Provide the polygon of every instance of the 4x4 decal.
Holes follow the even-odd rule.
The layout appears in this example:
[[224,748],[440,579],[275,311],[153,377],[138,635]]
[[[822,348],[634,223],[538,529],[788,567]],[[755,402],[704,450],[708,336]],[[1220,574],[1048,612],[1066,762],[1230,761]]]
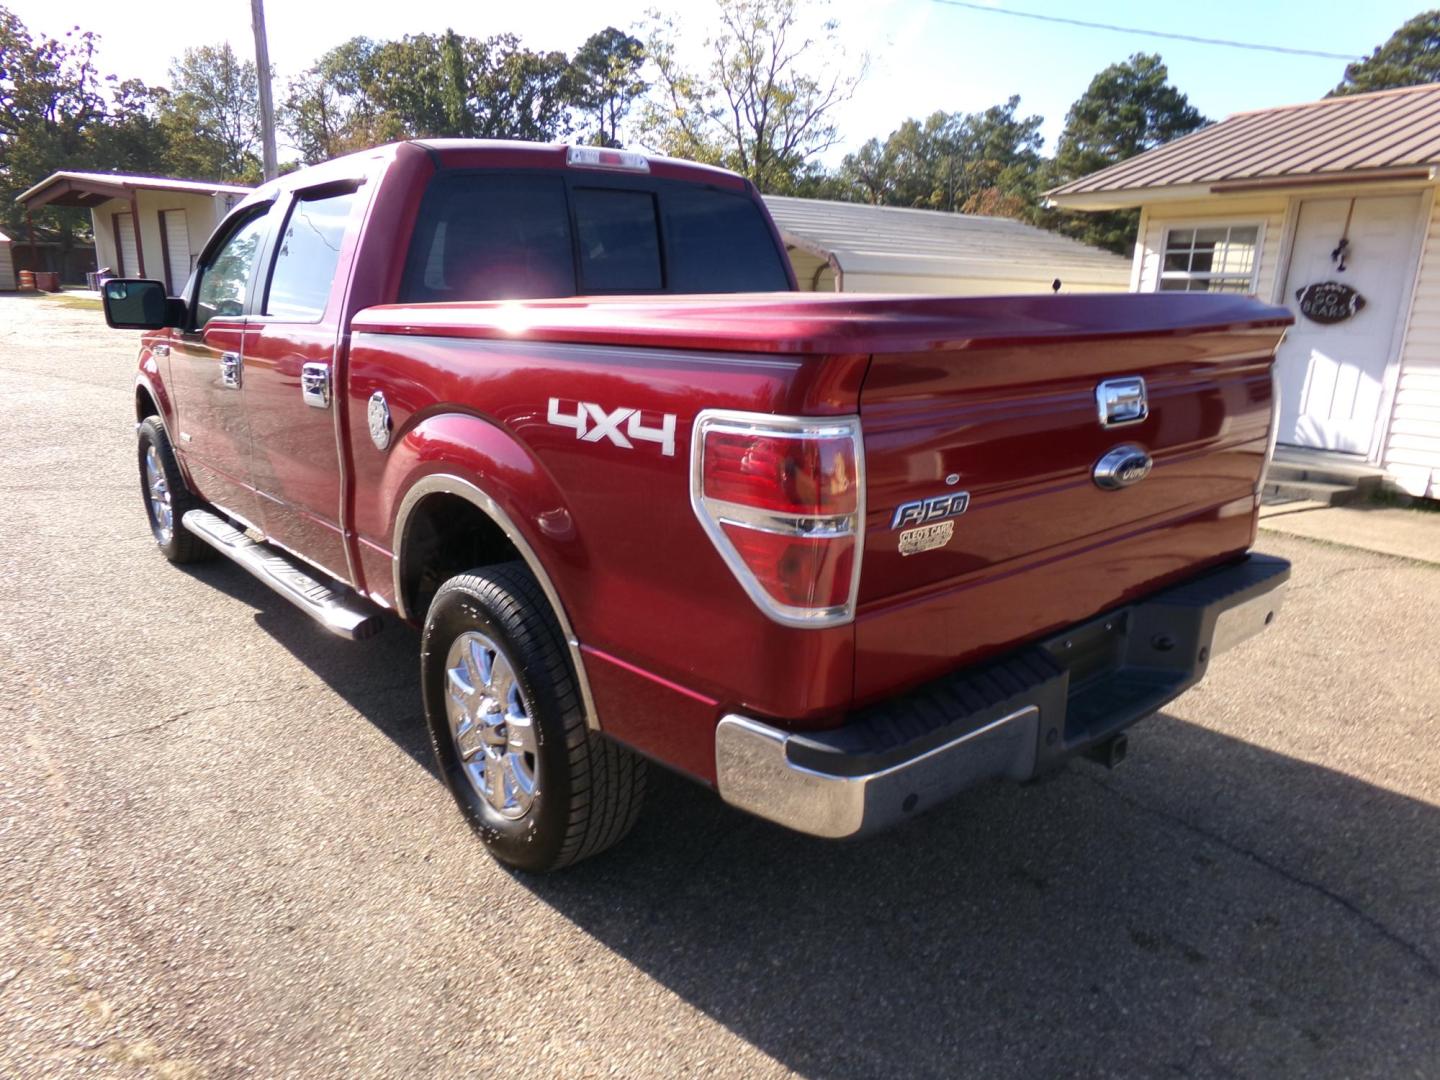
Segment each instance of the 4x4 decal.
[[551,397],[548,402],[547,420],[551,424],[572,429],[580,441],[597,442],[607,438],[612,444],[625,449],[634,449],[634,442],[648,442],[659,443],[663,456],[675,456],[676,414],[662,414],[660,426],[646,426],[639,409],[621,407],[610,411],[592,402],[563,402],[564,407],[575,411],[562,411],[562,399]]

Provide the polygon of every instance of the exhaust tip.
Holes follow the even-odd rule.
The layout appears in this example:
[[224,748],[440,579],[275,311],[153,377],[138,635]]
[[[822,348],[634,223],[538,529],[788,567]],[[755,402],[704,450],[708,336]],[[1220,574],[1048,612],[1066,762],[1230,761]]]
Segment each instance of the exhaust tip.
[[1120,733],[1089,748],[1085,752],[1085,756],[1109,769],[1114,769],[1124,761],[1128,754],[1128,736],[1124,733]]

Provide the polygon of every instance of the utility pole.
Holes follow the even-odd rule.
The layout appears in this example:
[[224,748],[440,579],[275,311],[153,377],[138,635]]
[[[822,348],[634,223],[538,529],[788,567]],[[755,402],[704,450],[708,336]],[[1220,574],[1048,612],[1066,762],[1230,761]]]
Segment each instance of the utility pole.
[[266,180],[274,179],[278,174],[276,139],[271,88],[271,72],[264,16],[263,0],[251,0],[252,16],[252,28],[254,33],[262,133],[263,171]]

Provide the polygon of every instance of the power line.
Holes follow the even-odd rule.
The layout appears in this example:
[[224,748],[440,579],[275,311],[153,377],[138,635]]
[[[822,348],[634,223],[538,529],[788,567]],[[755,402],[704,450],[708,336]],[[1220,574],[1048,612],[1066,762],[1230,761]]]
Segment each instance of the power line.
[[1001,8],[965,0],[934,0],[938,3],[993,14],[998,14],[1060,24],[1197,43],[1285,54],[1351,61],[1362,59],[1360,56],[1299,48],[1229,40],[1087,21],[1057,16]]

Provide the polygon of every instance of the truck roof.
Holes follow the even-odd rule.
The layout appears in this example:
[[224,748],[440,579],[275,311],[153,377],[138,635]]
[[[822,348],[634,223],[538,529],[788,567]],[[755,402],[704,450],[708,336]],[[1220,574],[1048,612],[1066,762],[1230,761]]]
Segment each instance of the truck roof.
[[[368,175],[377,159],[392,159],[409,148],[429,154],[445,168],[521,168],[587,169],[585,165],[572,164],[567,159],[572,148],[581,149],[578,144],[489,139],[428,138],[385,144],[285,174],[253,190],[244,201],[250,203],[269,200],[279,193]],[[622,154],[644,162],[644,168],[635,174],[712,185],[743,192],[750,183],[734,172],[714,166],[625,150]],[[624,168],[597,168],[597,172],[624,175]],[[605,152],[605,148],[585,147],[587,151]]]

